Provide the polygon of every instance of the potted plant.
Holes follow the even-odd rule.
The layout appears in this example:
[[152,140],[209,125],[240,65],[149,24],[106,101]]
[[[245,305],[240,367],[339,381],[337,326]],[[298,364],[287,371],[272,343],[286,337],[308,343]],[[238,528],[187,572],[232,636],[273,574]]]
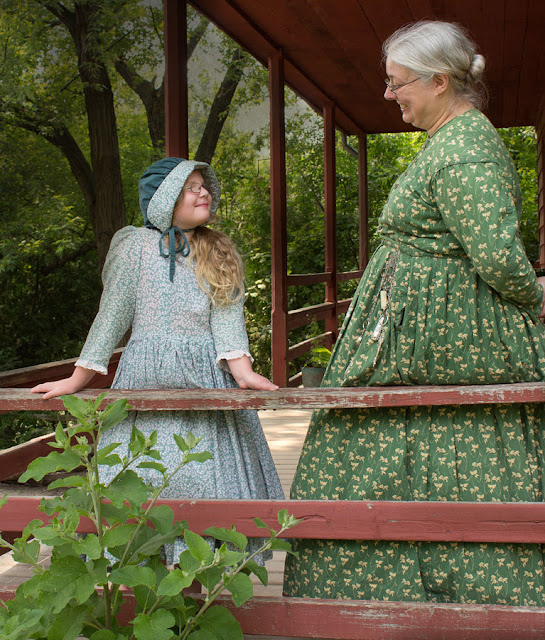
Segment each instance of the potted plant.
[[317,346],[312,349],[310,353],[310,357],[307,365],[302,368],[302,383],[304,387],[319,387],[323,377],[332,352],[324,346]]

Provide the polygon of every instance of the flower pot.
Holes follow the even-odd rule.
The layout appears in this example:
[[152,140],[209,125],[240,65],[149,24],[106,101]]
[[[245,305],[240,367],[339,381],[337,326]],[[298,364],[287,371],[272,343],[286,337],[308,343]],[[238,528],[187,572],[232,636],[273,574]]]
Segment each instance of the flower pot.
[[325,372],[325,367],[307,367],[302,367],[302,381],[303,387],[319,387]]

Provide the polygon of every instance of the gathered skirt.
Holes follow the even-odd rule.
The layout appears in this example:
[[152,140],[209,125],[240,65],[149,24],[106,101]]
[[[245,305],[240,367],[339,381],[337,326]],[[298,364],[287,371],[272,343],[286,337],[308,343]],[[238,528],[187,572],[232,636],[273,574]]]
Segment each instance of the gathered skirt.
[[[545,495],[545,412],[542,404],[485,405],[323,410],[314,412],[292,487],[291,498],[302,500],[373,500],[542,502]],[[425,256],[383,245],[375,254],[357,291],[342,328],[323,383],[325,387],[510,383],[545,380],[545,332],[536,315],[507,302],[483,282],[467,259]],[[286,595],[303,597],[479,603],[545,606],[545,573],[542,545],[373,541],[295,540],[294,547],[300,556],[287,558],[284,588]],[[389,284],[387,315],[380,303],[380,291],[385,289],[384,275],[396,259]]]
[[[156,448],[160,453],[163,465],[171,471],[180,464],[183,455],[175,443],[174,434],[186,437],[189,432],[201,440],[195,451],[209,451],[213,457],[204,463],[190,462],[177,472],[160,496],[165,499],[283,499],[283,491],[256,411],[250,410],[218,411],[196,410],[192,411],[147,411],[131,412],[126,420],[103,435],[99,446],[103,447],[115,442],[122,444],[116,451],[119,455],[127,455],[133,424],[147,437],[154,431],[159,432]],[[112,387],[120,389],[168,389],[237,388],[233,377],[217,365],[213,343],[209,336],[187,339],[182,336],[137,336],[132,337],[124,351]],[[178,538],[175,543],[165,546],[166,564],[174,564],[185,547],[183,539]],[[155,486],[162,482],[162,476],[154,469],[141,468],[136,471],[144,481]],[[108,482],[119,470],[118,466],[101,468],[100,482]],[[261,544],[260,539],[249,540],[248,550],[252,552]]]

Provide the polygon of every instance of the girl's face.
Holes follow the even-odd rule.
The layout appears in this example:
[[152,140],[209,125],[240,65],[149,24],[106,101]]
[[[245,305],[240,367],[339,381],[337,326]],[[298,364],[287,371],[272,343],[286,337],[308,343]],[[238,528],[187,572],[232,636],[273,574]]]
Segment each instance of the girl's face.
[[173,211],[172,224],[181,229],[192,229],[207,222],[210,217],[210,209],[212,202],[212,197],[204,185],[204,180],[200,171],[193,171],[187,179],[177,200]]

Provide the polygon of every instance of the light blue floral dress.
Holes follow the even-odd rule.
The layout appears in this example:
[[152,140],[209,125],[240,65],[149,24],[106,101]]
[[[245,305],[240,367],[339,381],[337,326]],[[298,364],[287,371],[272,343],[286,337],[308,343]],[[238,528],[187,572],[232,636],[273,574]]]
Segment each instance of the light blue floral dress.
[[[210,299],[198,285],[190,257],[177,256],[174,280],[170,281],[167,261],[158,254],[158,231],[128,226],[118,231],[112,241],[103,272],[104,289],[99,310],[76,365],[105,374],[112,353],[125,333],[132,325],[132,334],[121,358],[112,387],[122,389],[164,389],[237,388],[237,383],[228,371],[226,360],[249,354],[242,301],[213,309]],[[174,441],[174,433],[185,437],[190,431],[202,440],[197,449],[210,451],[214,458],[202,464],[191,462],[176,474],[161,497],[169,499],[283,499],[282,488],[256,412],[252,410],[214,411],[190,411],[134,412],[122,423],[104,434],[101,446],[116,442],[123,445],[116,451],[125,456],[133,423],[146,435],[157,429],[159,436],[157,446],[165,466],[171,469],[180,463],[181,453]],[[180,538],[176,543],[165,548],[166,562],[173,565],[184,547]],[[157,483],[161,476],[154,469],[138,469],[145,482]],[[101,481],[106,482],[117,473],[118,467],[108,467],[101,472]]]

